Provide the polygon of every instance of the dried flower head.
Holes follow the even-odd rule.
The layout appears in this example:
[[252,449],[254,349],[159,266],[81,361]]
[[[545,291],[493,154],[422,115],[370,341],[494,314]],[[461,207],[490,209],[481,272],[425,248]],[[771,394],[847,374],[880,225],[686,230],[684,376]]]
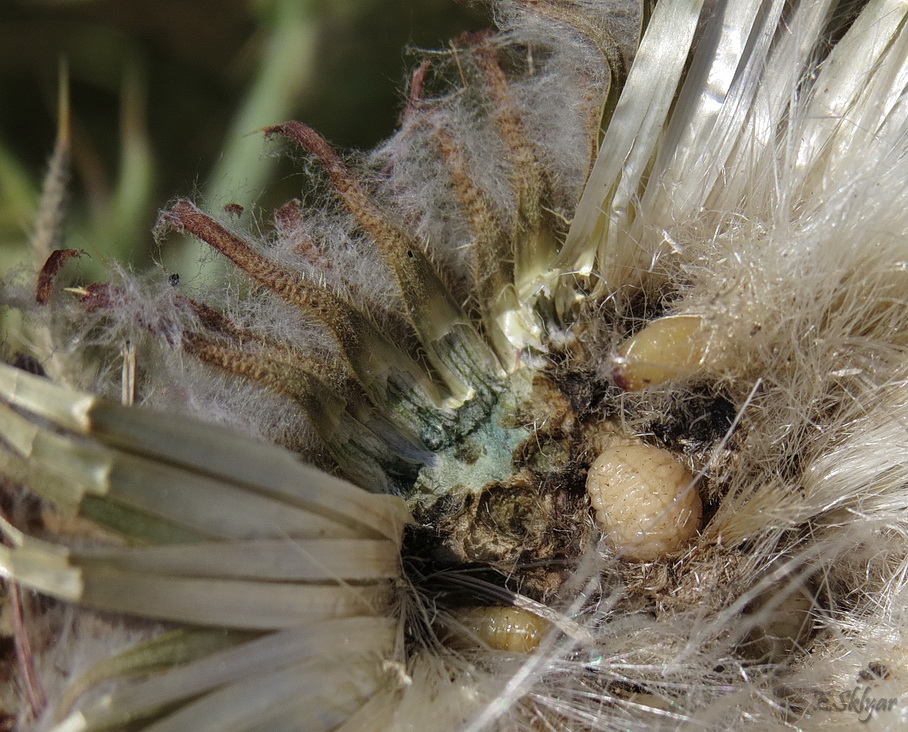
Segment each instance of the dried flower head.
[[[162,213],[157,231],[190,233],[231,261],[239,278],[218,292],[191,292],[162,273],[63,288],[65,253],[52,256],[39,276],[39,304],[21,306],[52,348],[38,354],[55,381],[0,367],[3,474],[41,499],[39,517],[26,513],[21,497],[3,524],[0,569],[14,581],[88,610],[63,617],[57,605],[17,625],[23,725],[64,732],[122,729],[172,730],[617,729],[853,726],[858,717],[895,730],[908,720],[908,651],[905,635],[908,557],[908,205],[907,8],[895,2],[852,3],[664,0],[653,6],[582,0],[496,2],[500,34],[466,36],[416,69],[399,133],[368,155],[346,160],[310,127],[291,121],[265,130],[302,157],[318,190],[275,210],[267,233],[179,198]],[[661,547],[635,556],[616,536],[631,521],[632,546]],[[57,622],[67,641],[52,648],[45,629]],[[600,535],[595,512],[623,520]],[[589,472],[612,489],[587,492]],[[623,468],[645,478],[625,490]],[[669,501],[655,478],[678,483]],[[668,520],[683,536],[654,534]],[[838,705],[861,684],[860,703]]]

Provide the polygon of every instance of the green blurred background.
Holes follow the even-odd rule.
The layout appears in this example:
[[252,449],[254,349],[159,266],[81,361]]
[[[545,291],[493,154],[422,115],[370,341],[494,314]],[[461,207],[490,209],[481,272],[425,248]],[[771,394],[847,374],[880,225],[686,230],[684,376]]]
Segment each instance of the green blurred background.
[[[191,195],[214,207],[232,201],[265,209],[299,193],[300,178],[291,178],[289,163],[266,153],[256,128],[294,118],[309,123],[340,148],[369,148],[394,131],[409,70],[416,63],[406,47],[439,47],[461,32],[491,25],[482,8],[445,0],[0,0],[0,273],[28,259],[26,244],[56,132],[59,59],[67,59],[72,115],[72,165],[65,245],[88,250],[93,260],[79,265],[85,276],[102,276],[103,263],[118,260],[141,270],[161,254],[149,235],[157,210],[175,195]],[[198,266],[198,251],[188,243],[167,245],[167,269]]]

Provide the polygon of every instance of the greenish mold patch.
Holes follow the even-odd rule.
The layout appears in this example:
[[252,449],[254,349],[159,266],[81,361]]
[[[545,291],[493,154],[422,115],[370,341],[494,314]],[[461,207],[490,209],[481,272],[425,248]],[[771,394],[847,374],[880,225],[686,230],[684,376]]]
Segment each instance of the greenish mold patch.
[[444,495],[478,493],[488,484],[506,481],[514,473],[514,454],[518,447],[530,437],[531,431],[515,419],[531,396],[532,388],[531,375],[521,373],[514,375],[500,395],[485,419],[453,445],[435,453],[435,460],[419,472],[415,485],[415,495],[440,497]]

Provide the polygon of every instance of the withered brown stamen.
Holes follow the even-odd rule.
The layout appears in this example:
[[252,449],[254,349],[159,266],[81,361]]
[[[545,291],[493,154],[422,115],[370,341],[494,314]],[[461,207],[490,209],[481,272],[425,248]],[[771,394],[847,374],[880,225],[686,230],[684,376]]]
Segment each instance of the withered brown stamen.
[[413,71],[408,92],[407,101],[406,105],[401,115],[401,123],[403,123],[418,112],[424,101],[425,83],[431,64],[430,60],[423,60],[417,69]]
[[469,221],[474,241],[472,265],[472,275],[475,285],[478,305],[485,331],[492,342],[501,361],[507,365],[512,348],[495,319],[490,306],[506,287],[513,284],[513,257],[509,243],[487,196],[474,182],[462,151],[449,131],[440,126],[436,133],[440,154],[451,178],[455,193]]
[[38,274],[36,292],[36,300],[40,305],[45,305],[49,302],[53,292],[53,286],[57,275],[68,260],[82,256],[89,256],[84,250],[68,249],[63,249],[51,252]]
[[210,306],[190,298],[177,298],[190,308],[199,320],[200,325],[207,330],[232,339],[236,342],[244,342],[253,338],[251,332],[240,328],[228,318]]
[[415,362],[380,333],[367,317],[332,292],[313,286],[254,251],[248,243],[202,212],[187,200],[180,200],[162,215],[162,220],[177,229],[191,233],[220,251],[257,281],[325,326],[337,341],[351,372],[356,374],[365,390],[375,402],[398,416],[409,433],[424,439],[425,420],[437,421],[441,417],[437,410],[441,398],[427,373]]
[[[587,137],[590,142],[590,167],[597,156],[599,145],[599,130],[606,126],[627,75],[627,70],[616,39],[609,30],[609,26],[593,23],[581,12],[576,12],[573,5],[557,5],[535,0],[517,0],[521,4],[531,7],[533,12],[562,26],[566,29],[581,36],[599,50],[605,63],[602,67],[593,65],[584,68],[584,73],[590,77],[589,87],[583,94],[582,98],[587,109],[586,116]],[[597,77],[601,68],[605,69],[606,78],[601,80]],[[595,90],[604,85],[604,96]]]
[[537,158],[499,58],[497,51],[486,38],[477,43],[477,60],[485,76],[486,84],[494,106],[493,115],[499,134],[507,146],[513,171],[512,179],[517,199],[517,205],[511,224],[512,254],[515,284],[519,289],[536,279],[539,272],[544,270],[555,254],[555,242],[544,224],[541,201],[546,189],[541,166]]
[[[483,245],[475,247],[478,252],[486,246],[493,245],[500,240],[503,234],[501,224],[491,205],[489,197],[477,186],[469,172],[469,167],[462,150],[457,144],[451,132],[443,127],[437,127],[436,137],[443,162],[451,178],[455,193],[470,223],[470,227],[477,242]],[[500,268],[505,262],[495,265]],[[498,251],[499,258],[499,262],[502,252]]]
[[287,349],[280,353],[260,350],[244,351],[199,335],[192,335],[183,339],[184,350],[205,363],[288,396],[301,406],[318,434],[348,477],[371,491],[388,489],[388,476],[415,470],[414,464],[398,455],[380,438],[348,411],[346,400],[335,392],[317,373],[325,369],[313,360]]
[[182,340],[184,350],[204,362],[268,387],[278,392],[285,393],[301,402],[305,402],[311,397],[309,381],[301,370],[293,367],[281,358],[275,359],[272,355],[259,350],[251,351],[244,351],[228,345],[219,343],[197,334],[189,334]]
[[[326,363],[322,360],[309,357],[299,351],[288,346],[265,338],[253,331],[239,327],[233,321],[209,306],[189,298],[179,298],[179,301],[192,310],[205,330],[219,337],[228,339],[231,343],[258,348],[265,358],[279,365],[277,370],[285,372],[288,376],[286,380],[289,385],[294,383],[290,376],[298,371],[309,374],[320,382],[329,385],[332,390],[359,397],[362,402],[368,402],[367,396],[356,389],[354,380],[350,371],[333,363]],[[185,349],[195,355],[195,350],[200,344],[207,343],[216,344],[206,336],[197,333],[187,337],[188,345]],[[291,389],[281,388],[278,390],[292,393]],[[245,351],[235,351],[245,355]],[[227,347],[223,343],[218,347]]]
[[501,67],[497,51],[486,40],[477,46],[477,58],[485,77],[486,83],[494,105],[494,118],[500,134],[507,145],[514,170],[513,178],[518,201],[518,215],[522,215],[530,227],[538,226],[541,215],[540,201],[544,185],[539,165],[520,116],[506,77]]
[[420,250],[416,250],[413,242],[408,241],[402,231],[391,222],[380,208],[371,199],[363,189],[351,171],[324,138],[308,126],[294,121],[265,129],[268,136],[279,135],[287,137],[318,159],[326,171],[333,186],[362,229],[372,237],[380,251],[399,277],[407,269],[406,260],[425,257]]
[[345,316],[353,309],[332,293],[309,286],[293,273],[287,271],[254,250],[248,243],[204,213],[187,200],[181,199],[162,215],[163,220],[175,228],[192,234],[219,251],[250,276],[282,298],[309,313],[336,333],[342,332],[346,326]]
[[268,136],[281,135],[292,140],[319,160],[324,167],[333,186],[362,229],[370,235],[395,276],[406,307],[408,319],[417,333],[431,363],[454,394],[461,399],[468,398],[476,391],[489,392],[500,373],[494,355],[478,335],[469,319],[454,301],[421,249],[400,230],[369,197],[349,169],[325,140],[308,126],[298,122],[289,122],[266,129]]
[[296,230],[302,223],[301,201],[298,199],[292,199],[274,210],[272,218],[275,228],[282,232],[290,232]]

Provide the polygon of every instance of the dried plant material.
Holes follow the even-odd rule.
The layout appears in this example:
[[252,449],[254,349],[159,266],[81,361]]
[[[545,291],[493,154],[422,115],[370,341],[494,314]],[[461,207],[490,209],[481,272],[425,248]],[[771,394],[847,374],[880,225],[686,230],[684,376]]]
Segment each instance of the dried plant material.
[[64,249],[51,252],[41,269],[38,276],[35,298],[39,305],[45,305],[50,301],[57,275],[68,260],[87,255],[84,250]]
[[[372,153],[346,157],[303,123],[284,122],[266,130],[295,144],[311,174],[302,193],[258,224],[247,213],[224,222],[183,198],[164,211],[161,224],[191,233],[233,261],[235,279],[188,297],[167,273],[125,273],[23,306],[69,364],[61,383],[0,366],[0,467],[13,492],[0,565],[6,576],[70,604],[99,608],[33,618],[34,658],[49,700],[35,730],[98,732],[113,729],[551,730],[810,728],[867,721],[893,731],[906,725],[908,528],[908,256],[907,155],[908,7],[888,0],[845,6],[831,0],[662,0],[651,7],[585,0],[502,0],[495,5],[503,33],[466,36],[419,65],[399,132]],[[120,542],[60,535],[29,513],[30,495],[117,534]],[[122,343],[136,347],[135,407],[120,406]],[[196,625],[226,632],[223,644],[200,642]],[[67,677],[80,667],[94,668],[66,693]],[[156,618],[181,627],[162,636]],[[41,642],[62,627],[66,642]]]
[[60,60],[59,75],[57,135],[55,145],[42,186],[39,210],[35,218],[34,229],[31,236],[30,246],[38,264],[47,260],[60,245],[63,238],[67,199],[67,190],[71,172],[72,140],[69,77],[66,61]]

